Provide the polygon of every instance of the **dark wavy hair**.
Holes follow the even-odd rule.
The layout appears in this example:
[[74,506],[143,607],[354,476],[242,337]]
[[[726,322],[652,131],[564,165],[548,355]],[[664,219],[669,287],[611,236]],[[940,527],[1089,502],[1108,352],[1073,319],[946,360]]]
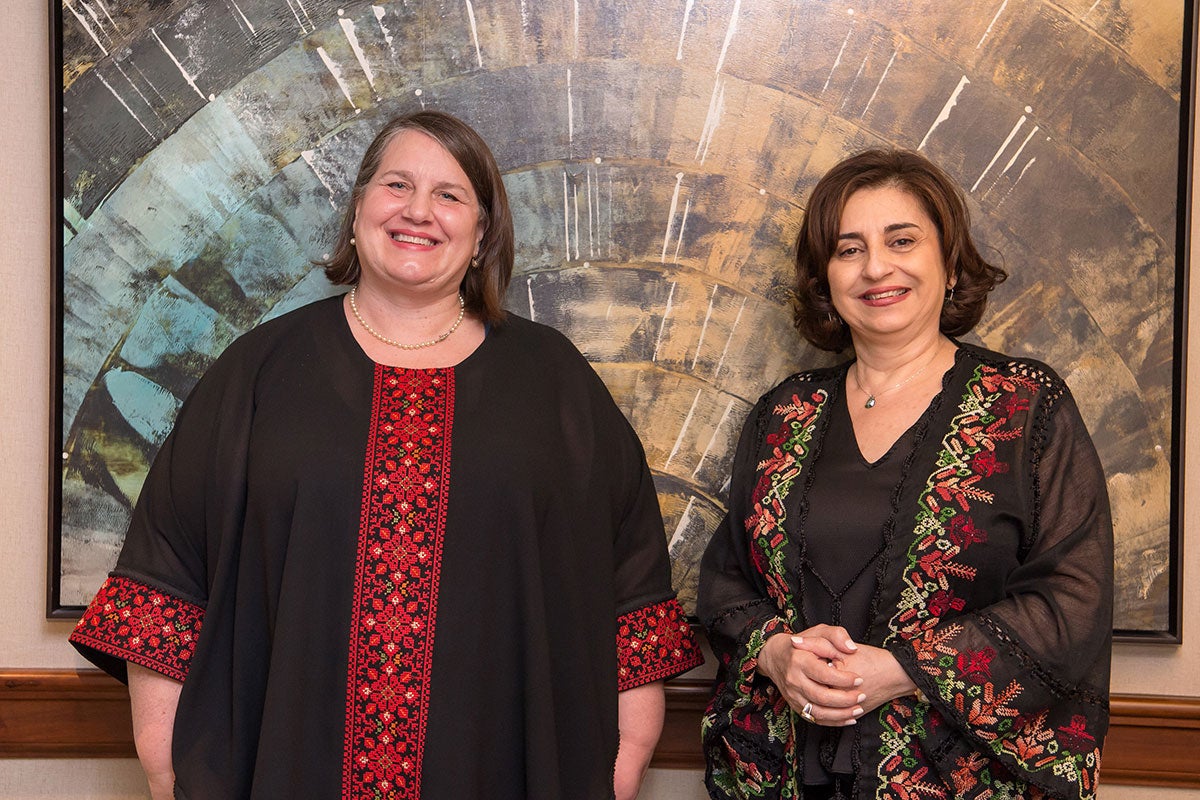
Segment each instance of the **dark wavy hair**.
[[332,255],[316,264],[324,268],[327,278],[336,285],[351,285],[359,280],[361,269],[356,248],[351,244],[356,208],[380,165],[385,149],[395,136],[404,131],[416,130],[430,136],[447,150],[467,175],[480,205],[480,224],[485,230],[479,245],[477,266],[468,269],[461,285],[466,308],[486,323],[499,323],[504,320],[503,301],[510,281],[514,263],[514,236],[511,212],[499,169],[488,146],[475,130],[458,118],[441,111],[423,110],[394,118],[385,124],[365,151],[353,187],[348,208],[344,214]]
[[948,336],[959,336],[970,331],[982,317],[989,293],[1008,277],[1004,269],[984,261],[970,235],[970,214],[961,188],[945,172],[921,154],[912,151],[873,149],[858,153],[838,163],[820,179],[809,198],[796,242],[795,261],[796,280],[793,290],[794,323],[804,337],[817,348],[835,352],[845,350],[852,344],[849,330],[831,301],[827,269],[837,247],[842,213],[850,196],[862,188],[887,186],[899,188],[916,198],[937,228],[948,277],[956,279],[952,295],[943,305],[938,328]]

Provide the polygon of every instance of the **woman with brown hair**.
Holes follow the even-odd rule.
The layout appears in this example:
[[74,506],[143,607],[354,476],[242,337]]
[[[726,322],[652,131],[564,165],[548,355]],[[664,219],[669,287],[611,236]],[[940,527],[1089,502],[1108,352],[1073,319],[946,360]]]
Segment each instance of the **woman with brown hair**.
[[662,521],[641,444],[595,373],[564,336],[500,308],[513,266],[513,229],[504,187],[492,154],[475,131],[449,114],[424,110],[388,122],[365,153],[326,274],[351,291],[268,321],[232,344],[196,386],[146,480],[119,562],[71,637],[86,657],[130,684],[138,750],[156,798],[427,798],[568,799],[634,797],[663,723],[662,681],[701,661],[672,589]]
[[795,324],[812,344],[834,352],[852,348],[854,357],[838,366],[795,374],[762,397],[746,422],[735,461],[727,515],[702,560],[698,609],[719,660],[718,683],[703,724],[709,793],[715,798],[899,798],[1094,797],[1107,723],[1112,601],[1112,531],[1105,481],[1097,455],[1065,383],[1044,363],[995,353],[957,340],[979,321],[989,293],[1006,273],[983,260],[972,241],[963,193],[945,173],[916,152],[870,150],[844,160],[821,179],[809,200],[796,246]]

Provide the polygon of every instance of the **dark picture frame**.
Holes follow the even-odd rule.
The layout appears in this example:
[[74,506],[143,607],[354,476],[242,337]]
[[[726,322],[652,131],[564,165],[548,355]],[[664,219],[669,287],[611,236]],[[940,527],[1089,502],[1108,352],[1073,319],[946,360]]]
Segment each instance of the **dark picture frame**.
[[171,0],[156,4],[50,0],[55,231],[48,616],[76,617],[113,561],[140,482],[189,387],[231,339],[258,322],[334,291],[310,266],[327,245],[360,152],[382,120],[428,104],[467,118],[492,143],[514,201],[519,256],[508,307],[564,330],[592,361],[644,441],[661,499],[680,597],[691,602],[699,554],[723,512],[724,486],[741,420],[760,392],[796,368],[831,361],[798,340],[787,307],[789,252],[805,196],[821,173],[840,158],[866,146],[919,147],[963,183],[982,245],[1000,253],[1011,274],[973,338],[997,350],[1044,359],[1064,375],[1084,413],[1110,478],[1118,540],[1117,638],[1142,642],[1181,642],[1183,441],[1195,66],[1195,3],[1136,17],[1099,3],[1045,4],[976,0],[955,4],[879,2],[859,11],[816,1],[644,3],[632,8],[381,2],[310,0]]

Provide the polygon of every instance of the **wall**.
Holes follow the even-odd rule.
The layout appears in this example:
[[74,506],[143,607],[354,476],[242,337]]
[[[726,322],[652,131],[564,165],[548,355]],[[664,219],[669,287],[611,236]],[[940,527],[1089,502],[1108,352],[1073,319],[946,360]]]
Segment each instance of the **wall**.
[[[0,27],[0,52],[5,53],[5,69],[0,72],[0,141],[6,146],[0,157],[0,284],[0,389],[0,589],[0,645],[0,668],[70,668],[84,663],[66,643],[70,623],[45,620],[48,444],[50,411],[50,243],[51,239],[48,99],[49,78],[47,0],[7,0],[5,25]],[[0,798],[89,798],[114,800],[144,796],[137,764],[128,761],[0,760]],[[1113,691],[1123,693],[1200,696],[1200,629],[1187,628],[1183,647],[1119,645],[1114,657]],[[1200,503],[1186,510],[1185,532],[1185,620],[1200,621]],[[699,800],[703,795],[696,772],[654,771],[643,794],[651,800]],[[1197,335],[1188,364],[1192,402],[1187,452],[1200,451],[1200,339]],[[1111,786],[1101,792],[1105,800],[1200,797],[1200,792]],[[1199,471],[1187,480],[1187,495],[1200,496]],[[1200,290],[1193,286],[1191,305],[1200,310]],[[1200,247],[1193,246],[1192,262],[1200,265]],[[1193,227],[1200,230],[1200,221],[1193,214]]]

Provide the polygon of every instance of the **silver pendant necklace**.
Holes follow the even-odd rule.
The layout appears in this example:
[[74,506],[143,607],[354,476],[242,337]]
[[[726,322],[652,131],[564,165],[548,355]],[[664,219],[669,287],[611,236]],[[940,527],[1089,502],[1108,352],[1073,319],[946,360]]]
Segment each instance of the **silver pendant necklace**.
[[868,396],[864,404],[864,408],[869,409],[875,407],[878,397],[896,390],[906,385],[914,380],[926,370],[936,359],[941,347],[939,346],[935,351],[933,356],[919,369],[899,383],[877,392],[872,392],[863,385],[858,374],[857,361],[852,372],[857,388]]

